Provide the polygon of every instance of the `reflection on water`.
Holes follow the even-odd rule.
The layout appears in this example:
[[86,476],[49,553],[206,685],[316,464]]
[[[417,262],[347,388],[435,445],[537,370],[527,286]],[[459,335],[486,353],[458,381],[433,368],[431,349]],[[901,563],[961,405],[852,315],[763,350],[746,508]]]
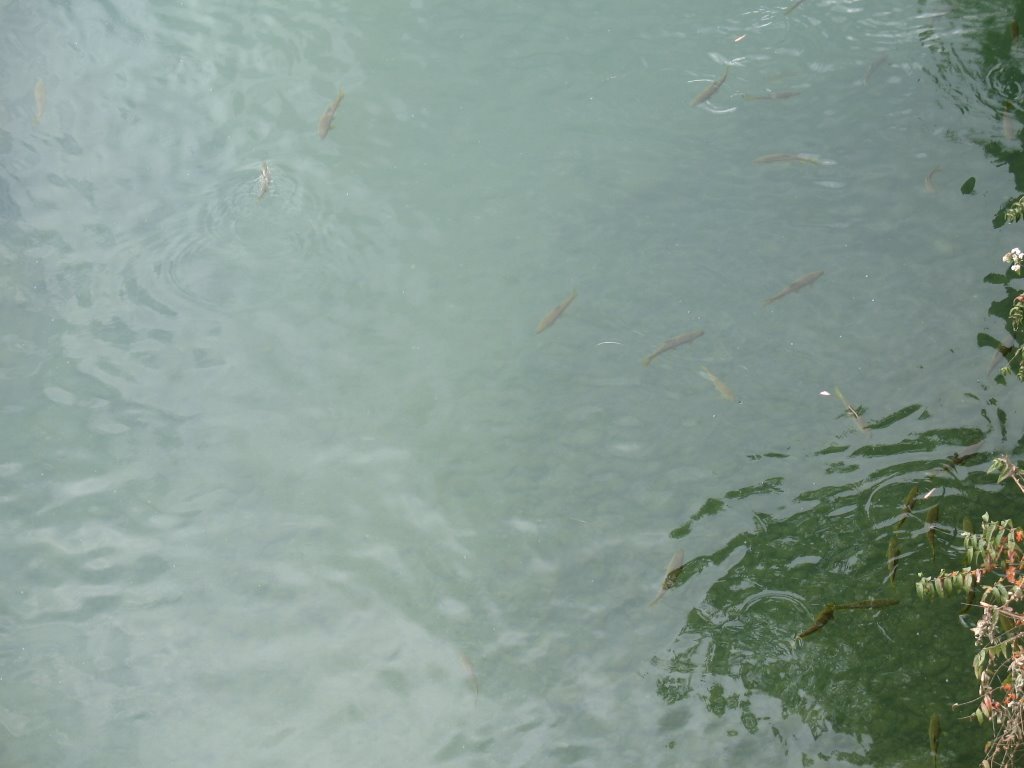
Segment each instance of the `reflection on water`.
[[[954,681],[967,699],[974,682],[967,664],[973,640],[953,619],[959,604],[937,610],[915,598],[916,574],[954,568],[960,563],[959,530],[963,516],[974,518],[1001,506],[983,473],[991,455],[978,449],[984,441],[1004,439],[993,432],[987,408],[980,413],[986,429],[918,429],[919,419],[905,421],[921,407],[910,406],[872,425],[871,444],[831,446],[808,459],[820,468],[822,482],[831,474],[852,474],[852,482],[820,487],[781,499],[783,478],[776,476],[705,502],[699,515],[672,533],[686,545],[697,526],[706,527],[725,512],[753,518],[753,526],[735,535],[727,544],[691,562],[687,581],[680,589],[688,619],[665,659],[657,659],[659,693],[669,705],[696,695],[720,718],[730,712],[752,734],[764,727],[787,749],[794,747],[784,729],[754,702],[778,699],[786,712],[799,717],[817,738],[833,729],[872,735],[872,741],[845,748],[878,764],[906,751],[917,722],[927,723],[933,710],[946,711]],[[962,729],[959,757],[968,762],[980,746],[973,729]],[[901,541],[899,571],[890,583],[886,543],[896,536]],[[828,604],[879,602],[863,610],[830,612],[823,622],[819,614]],[[934,555],[929,544],[928,510],[942,509],[934,530],[940,545]],[[793,457],[777,456],[757,462],[774,464],[779,472]],[[793,591],[773,588],[782,584],[799,584]],[[723,680],[728,680],[730,695],[723,694]],[[924,628],[935,636],[922,640]]]
[[[891,763],[925,759],[927,718],[972,684],[956,606],[927,606],[911,595],[914,575],[956,563],[957,522],[1008,502],[981,474],[991,455],[1015,449],[1014,391],[985,370],[1002,341],[1012,288],[991,269],[1014,233],[980,227],[1012,192],[982,135],[1000,136],[1014,69],[982,41],[989,19],[835,1],[743,10],[707,5],[528,5],[483,11],[477,4],[386,3],[372,11],[310,2],[253,9],[225,1],[166,5],[0,3],[5,84],[0,90],[0,299],[6,427],[0,453],[0,550],[7,589],[0,599],[0,753],[13,765],[323,764],[600,765]],[[844,610],[797,643],[827,604],[899,598],[894,607]],[[949,721],[948,758],[969,760],[976,738]],[[347,95],[323,141],[316,125],[341,81]],[[687,554],[673,587],[649,605],[678,549]],[[689,102],[729,64],[708,110]],[[887,544],[899,535],[899,568],[890,584]],[[679,342],[646,368],[642,362],[668,338]],[[258,180],[265,161],[274,179],[262,200]],[[928,501],[904,511],[912,486]],[[839,383],[851,401],[819,395]],[[978,179],[974,196],[957,191],[966,177]]]

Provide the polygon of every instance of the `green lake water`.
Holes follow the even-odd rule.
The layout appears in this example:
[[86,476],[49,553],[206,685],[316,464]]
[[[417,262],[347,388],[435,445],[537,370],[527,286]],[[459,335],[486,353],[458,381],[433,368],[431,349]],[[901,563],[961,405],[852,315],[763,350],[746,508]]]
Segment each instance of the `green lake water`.
[[[999,260],[1024,230],[992,223],[1024,186],[1020,99],[1024,45],[1010,41],[1010,4],[807,0],[794,8],[725,2],[315,2],[12,0],[0,4],[0,342],[3,420],[0,454],[0,762],[5,766],[929,766],[928,718],[942,714],[941,766],[976,765],[986,732],[959,721],[949,705],[973,698],[972,635],[957,622],[958,605],[919,601],[915,575],[957,566],[960,519],[1011,515],[1020,499],[984,475],[992,456],[1019,450],[1021,388],[989,370],[1014,292]],[[919,508],[900,533],[901,560],[890,584],[886,550],[904,498],[915,484],[942,506],[934,557]],[[843,612],[821,631],[796,642],[826,602],[899,598],[893,608]],[[682,583],[652,606],[668,562],[682,548]],[[705,335],[642,365],[664,340],[700,329]],[[342,85],[346,94],[324,139],[316,125]],[[764,300],[818,270],[821,279],[767,306]],[[543,334],[536,325],[574,290],[577,298]],[[863,432],[838,401],[838,386],[870,429]],[[701,375],[706,367],[736,394],[731,402]],[[708,103],[690,103],[727,72]],[[261,163],[272,181],[258,200]],[[784,153],[802,161],[754,163]]]

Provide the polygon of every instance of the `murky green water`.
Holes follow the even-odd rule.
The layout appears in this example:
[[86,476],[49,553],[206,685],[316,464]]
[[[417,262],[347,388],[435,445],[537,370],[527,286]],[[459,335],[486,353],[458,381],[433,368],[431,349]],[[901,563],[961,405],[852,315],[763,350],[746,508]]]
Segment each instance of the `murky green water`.
[[[4,426],[0,458],[0,761],[10,766],[326,765],[929,765],[927,719],[943,712],[942,765],[973,765],[984,733],[957,722],[949,702],[971,698],[970,639],[952,605],[928,606],[912,595],[915,574],[958,563],[955,530],[964,514],[1008,514],[1017,499],[982,476],[990,457],[1018,446],[1020,387],[1002,385],[988,371],[1009,301],[998,257],[1020,241],[1020,230],[990,226],[1024,170],[1018,114],[1002,115],[1019,94],[1022,48],[1010,46],[1007,7],[993,2],[963,11],[933,2],[881,8],[856,0],[807,0],[795,9],[724,3],[451,3],[25,2],[0,9],[0,307]],[[898,578],[887,583],[887,548],[902,501],[915,483],[943,510],[934,560],[919,513],[901,530]],[[846,612],[800,644],[794,642],[825,603],[899,597],[891,609]],[[650,607],[673,551],[686,551],[684,584]],[[700,329],[704,336],[641,365],[664,339]],[[316,124],[342,84],[347,93],[324,140]],[[767,307],[762,301],[816,270],[821,279]],[[689,104],[729,63],[727,80],[705,106]],[[536,324],[574,289],[578,298],[540,335]],[[837,386],[864,415],[863,433],[833,395]],[[700,372],[717,374],[740,402],[726,401]],[[753,163],[773,154],[808,155],[815,162]],[[273,177],[267,196],[257,200],[261,162]],[[953,453],[971,454],[950,472],[941,468]]]

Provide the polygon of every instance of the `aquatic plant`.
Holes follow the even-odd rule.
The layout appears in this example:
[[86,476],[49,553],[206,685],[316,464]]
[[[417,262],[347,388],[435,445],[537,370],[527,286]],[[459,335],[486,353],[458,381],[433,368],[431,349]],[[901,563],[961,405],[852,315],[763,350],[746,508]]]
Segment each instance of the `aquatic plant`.
[[[1006,349],[1007,364],[1000,370],[1003,375],[1008,375],[1012,373],[1024,382],[1024,348],[1019,343],[1016,347]],[[1013,334],[1019,335],[1024,327],[1024,292],[1014,298],[1008,317]],[[1015,275],[1020,275],[1024,262],[1024,253],[1020,248],[1014,247],[1002,257],[1003,261]],[[1024,197],[1017,203],[1024,207]],[[1007,213],[1008,221],[1010,213],[1008,209]],[[1004,351],[1000,347],[1000,352]]]
[[[981,768],[1002,768],[1015,765],[1024,748],[1024,532],[1010,520],[993,522],[986,513],[982,518],[981,530],[977,533],[966,530],[962,532],[966,566],[948,573],[942,569],[937,576],[919,578],[916,590],[921,597],[949,597],[959,594],[965,596],[964,614],[976,606],[981,612],[972,629],[978,650],[973,660],[973,669],[978,682],[978,697],[972,701],[954,705],[955,709],[977,705],[967,717],[992,725],[993,737],[987,744]],[[998,474],[999,483],[1010,478],[1024,493],[1024,472],[1006,455],[994,459],[989,471]]]

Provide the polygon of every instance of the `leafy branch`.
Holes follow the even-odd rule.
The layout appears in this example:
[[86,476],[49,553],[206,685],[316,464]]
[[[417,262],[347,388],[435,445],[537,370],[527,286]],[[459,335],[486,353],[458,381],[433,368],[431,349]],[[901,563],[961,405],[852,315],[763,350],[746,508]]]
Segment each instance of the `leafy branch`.
[[[1024,532],[1008,520],[992,522],[986,512],[979,532],[964,531],[965,567],[948,573],[943,570],[936,576],[919,578],[916,590],[921,597],[949,597],[962,593],[966,598],[965,612],[975,605],[981,608],[981,615],[972,629],[979,650],[973,661],[973,669],[979,685],[976,710],[970,715],[980,723],[990,722],[993,732],[980,768],[1007,768],[1015,764],[1017,757],[1024,749]],[[989,472],[998,474],[999,483],[1011,479],[1024,493],[1024,474],[1010,458],[1005,455],[994,460]]]

